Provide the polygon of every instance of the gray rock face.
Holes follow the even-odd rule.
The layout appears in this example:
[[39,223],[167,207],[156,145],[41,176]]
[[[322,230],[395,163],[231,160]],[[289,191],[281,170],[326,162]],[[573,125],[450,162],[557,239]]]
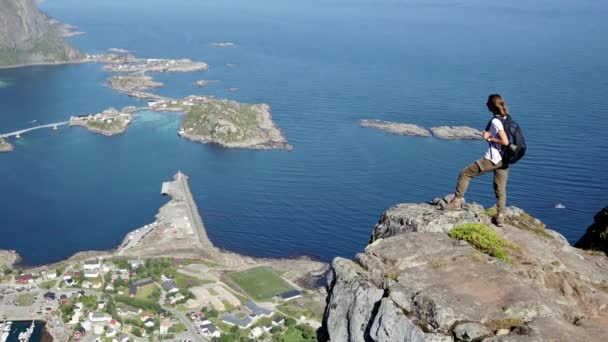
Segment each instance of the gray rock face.
[[477,341],[482,338],[493,335],[493,332],[487,327],[479,323],[475,322],[469,322],[460,324],[454,327],[454,334],[457,339],[462,341],[469,342]]
[[0,67],[28,64],[65,62],[79,57],[79,53],[61,38],[56,28],[49,22],[49,18],[39,11],[32,0],[0,0]]
[[[420,342],[424,341],[465,342],[608,341],[608,258],[597,255],[590,255],[570,246],[560,234],[546,229],[526,214],[517,208],[507,210],[508,223],[502,230],[489,224],[489,219],[479,205],[470,205],[459,211],[444,211],[439,208],[440,200],[436,204],[401,204],[387,210],[372,233],[372,243],[352,261],[340,258],[334,261],[328,289],[327,307],[322,328],[328,341],[387,341]],[[450,238],[446,232],[463,223],[481,223],[513,245],[507,250],[512,262],[503,262],[477,250],[467,242]]]
[[440,126],[431,128],[432,135],[438,138],[443,139],[476,139],[482,139],[482,131],[470,127],[464,126]]
[[381,130],[389,133],[401,135],[414,136],[430,136],[431,134],[428,130],[416,125],[403,123],[393,122],[377,120],[360,120],[360,126],[366,128],[371,128]]
[[438,206],[425,203],[420,204],[404,203],[395,206],[386,211],[382,216],[374,228],[371,237],[372,242],[381,238],[386,238],[404,233],[420,231],[429,232],[446,232],[450,230],[455,226],[467,223],[489,223],[488,217],[483,214],[483,207],[476,205],[470,205],[468,210],[454,211],[444,211]]

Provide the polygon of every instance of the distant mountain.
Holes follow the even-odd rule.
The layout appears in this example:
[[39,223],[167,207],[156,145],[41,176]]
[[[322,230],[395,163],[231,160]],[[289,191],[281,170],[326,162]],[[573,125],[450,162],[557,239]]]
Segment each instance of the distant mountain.
[[32,0],[0,0],[0,67],[35,64],[58,63],[74,60],[80,58],[80,53],[74,48],[62,39],[57,29],[49,22],[49,18],[38,9]]

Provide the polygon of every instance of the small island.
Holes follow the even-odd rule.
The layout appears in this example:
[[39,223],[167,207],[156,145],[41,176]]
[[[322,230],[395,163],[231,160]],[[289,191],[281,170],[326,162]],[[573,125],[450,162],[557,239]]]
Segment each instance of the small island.
[[14,146],[7,141],[3,138],[0,138],[0,153],[5,152],[10,152],[14,150]]
[[206,143],[215,143],[225,147],[234,148],[261,149],[284,149],[289,150],[293,149],[281,132],[273,122],[268,105],[264,104],[241,104],[234,101],[222,100],[208,97],[189,107],[184,118],[179,131],[179,135],[190,140]]
[[199,87],[205,87],[213,83],[218,83],[221,81],[217,80],[199,80],[195,82],[195,86],[196,85]]
[[134,51],[121,48],[110,48],[109,47],[108,52],[112,53],[121,54],[129,54],[134,52]]
[[440,126],[431,128],[432,135],[438,138],[443,139],[461,139],[482,140],[482,131],[466,126]]
[[385,121],[377,120],[369,120],[365,119],[360,121],[360,126],[366,128],[371,128],[381,130],[392,134],[412,136],[421,136],[426,137],[432,135],[429,131],[417,125],[401,123]]
[[152,88],[155,88],[163,86],[163,83],[154,81],[152,77],[148,76],[140,76],[130,75],[128,76],[113,76],[109,78],[107,83],[110,87],[119,92],[129,94],[127,95],[132,95],[133,93],[144,92]]
[[366,128],[371,128],[381,130],[393,134],[411,136],[420,136],[425,137],[432,136],[440,139],[451,140],[463,139],[478,140],[482,139],[482,132],[476,129],[466,126],[440,126],[431,128],[430,131],[422,127],[413,124],[376,120],[369,120],[365,119],[360,121],[360,126]]
[[102,134],[108,136],[119,134],[125,132],[132,120],[132,113],[136,110],[135,107],[127,107],[120,111],[113,108],[107,109],[100,113],[75,116],[70,117],[69,126],[81,126],[87,128],[89,131]]
[[[204,71],[208,69],[208,64],[203,62],[197,62],[190,59],[138,59],[128,55],[126,56],[119,56],[117,57],[126,59],[125,63],[117,63],[113,61],[103,67],[104,71],[117,72],[126,72],[130,73],[143,72],[187,72]],[[103,63],[104,56],[98,56]],[[117,58],[116,56],[113,56],[113,60]]]
[[225,48],[231,48],[236,47],[236,44],[231,42],[215,42],[208,44],[211,46]]

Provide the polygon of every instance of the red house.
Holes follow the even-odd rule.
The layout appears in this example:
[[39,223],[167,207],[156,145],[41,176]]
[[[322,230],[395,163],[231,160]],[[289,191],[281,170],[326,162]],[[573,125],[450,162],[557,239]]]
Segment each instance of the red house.
[[24,274],[26,275],[21,275],[16,277],[15,280],[17,284],[28,284],[32,282],[33,282],[33,278],[32,274]]

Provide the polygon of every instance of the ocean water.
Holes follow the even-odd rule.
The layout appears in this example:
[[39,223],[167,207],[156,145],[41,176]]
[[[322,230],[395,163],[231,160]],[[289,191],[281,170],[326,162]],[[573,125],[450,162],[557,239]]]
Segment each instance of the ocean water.
[[[19,342],[19,334],[26,331],[31,325],[32,321],[14,321],[11,326],[11,330],[7,340],[7,342]],[[34,342],[35,341],[41,341],[42,336],[43,332],[43,326],[40,321],[36,321],[34,329],[30,338],[30,341]]]
[[[160,197],[160,185],[179,169],[191,176],[191,186],[212,241],[222,248],[254,256],[277,257],[307,255],[327,261],[336,256],[351,257],[364,248],[372,228],[384,210],[400,202],[423,202],[453,191],[459,170],[485,153],[483,141],[444,141],[432,138],[404,137],[358,127],[358,119],[369,118],[407,122],[425,126],[462,125],[484,128],[489,116],[484,105],[488,93],[503,93],[514,118],[523,126],[529,148],[527,157],[512,168],[508,186],[508,204],[520,206],[575,242],[592,221],[592,216],[608,203],[608,163],[604,128],[608,123],[608,21],[608,2],[591,0],[513,1],[314,0],[310,1],[104,0],[99,1],[51,0],[40,5],[48,13],[87,32],[70,41],[84,52],[99,53],[112,46],[136,50],[136,56],[169,58],[186,57],[210,63],[209,71],[191,74],[153,74],[166,85],[155,92],[169,96],[204,94],[246,102],[270,104],[274,119],[295,147],[294,152],[233,150],[189,142],[176,136],[181,114],[141,113],[125,135],[107,138],[76,127],[32,132],[15,142],[16,152],[0,155],[0,249],[17,249],[28,265],[57,261],[81,250],[114,248],[127,232],[152,221],[157,209],[168,199]],[[140,103],[103,85],[109,76],[98,63],[0,70],[0,133],[65,119],[72,115]],[[466,198],[490,206],[494,202],[491,175],[473,181]],[[200,89],[192,84],[199,79],[217,79],[223,81]],[[235,42],[239,47],[224,50],[207,44],[222,41]],[[565,204],[566,209],[554,209],[557,203]]]

